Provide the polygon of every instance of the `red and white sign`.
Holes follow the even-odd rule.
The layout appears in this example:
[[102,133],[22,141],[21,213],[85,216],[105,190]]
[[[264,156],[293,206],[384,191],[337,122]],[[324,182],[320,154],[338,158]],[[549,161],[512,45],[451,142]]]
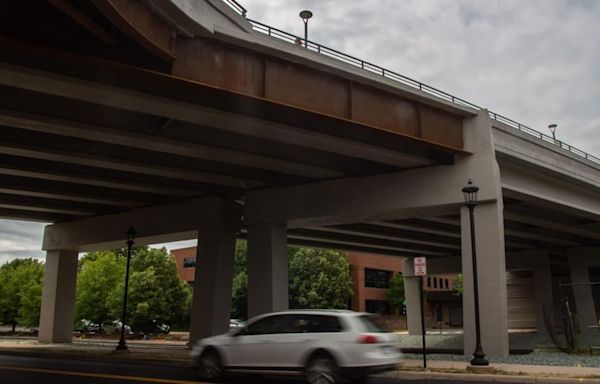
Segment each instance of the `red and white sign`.
[[426,257],[415,257],[414,260],[414,268],[415,276],[422,276],[427,275],[427,272]]

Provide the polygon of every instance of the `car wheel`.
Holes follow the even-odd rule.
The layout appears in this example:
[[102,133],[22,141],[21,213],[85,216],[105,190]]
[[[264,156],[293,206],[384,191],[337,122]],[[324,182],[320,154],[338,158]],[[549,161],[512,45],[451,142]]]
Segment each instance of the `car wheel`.
[[202,353],[199,359],[198,372],[201,378],[205,380],[216,381],[222,378],[223,374],[221,360],[219,355],[216,351],[211,349],[206,351]]
[[334,384],[339,382],[340,380],[339,370],[336,363],[333,358],[325,354],[320,354],[310,359],[306,365],[305,370],[305,375],[309,384]]

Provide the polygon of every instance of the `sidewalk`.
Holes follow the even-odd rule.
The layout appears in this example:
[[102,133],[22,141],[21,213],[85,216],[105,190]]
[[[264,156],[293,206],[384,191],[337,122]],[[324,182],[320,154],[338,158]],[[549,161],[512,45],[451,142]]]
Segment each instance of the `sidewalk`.
[[[581,383],[600,384],[600,368],[506,364],[493,364],[492,368],[481,372],[472,372],[467,369],[469,364],[465,362],[447,361],[428,361],[428,370],[422,370],[422,360],[404,360],[396,370],[380,374],[384,377],[410,379],[442,379],[452,381],[487,383],[495,382],[526,383]],[[189,351],[183,343],[171,343],[151,341],[128,341],[129,350],[125,352],[115,352],[116,340],[84,340],[76,341],[72,344],[39,344],[36,340],[28,339],[0,338],[0,354],[26,356],[68,358],[123,362],[178,366],[185,367],[190,367]]]

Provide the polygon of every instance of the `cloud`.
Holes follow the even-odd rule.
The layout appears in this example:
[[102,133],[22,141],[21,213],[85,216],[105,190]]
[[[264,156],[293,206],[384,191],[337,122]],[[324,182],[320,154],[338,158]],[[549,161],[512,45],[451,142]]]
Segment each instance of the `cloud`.
[[0,265],[16,258],[34,258],[41,259],[45,257],[45,253],[41,250],[41,246],[44,224],[12,220],[0,220]]

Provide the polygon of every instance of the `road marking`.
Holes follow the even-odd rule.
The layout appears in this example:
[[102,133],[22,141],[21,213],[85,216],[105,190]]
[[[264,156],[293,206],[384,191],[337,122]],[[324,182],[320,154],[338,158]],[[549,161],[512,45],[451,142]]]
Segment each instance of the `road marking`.
[[150,377],[130,376],[85,372],[64,371],[34,368],[29,368],[0,365],[0,370],[8,370],[26,372],[31,372],[53,374],[69,376],[76,376],[100,378],[111,379],[118,379],[132,381],[139,381],[170,384],[204,384],[203,382],[167,379],[163,379]]

